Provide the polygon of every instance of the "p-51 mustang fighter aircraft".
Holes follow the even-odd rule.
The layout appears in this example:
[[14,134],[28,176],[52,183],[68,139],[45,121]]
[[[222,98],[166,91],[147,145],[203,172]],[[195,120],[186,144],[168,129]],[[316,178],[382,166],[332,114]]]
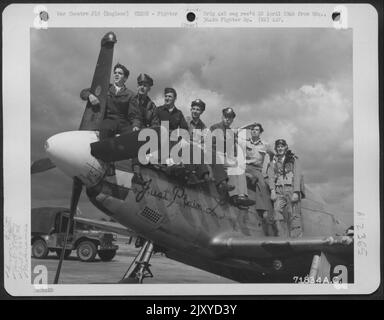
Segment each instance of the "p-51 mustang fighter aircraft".
[[[128,164],[129,159],[137,157],[138,147],[138,132],[117,136],[100,142],[97,131],[104,114],[111,71],[113,51],[116,40],[115,33],[109,32],[102,38],[100,52],[90,91],[99,98],[100,104],[96,107],[87,102],[79,130],[57,134],[46,141],[45,147],[49,158],[38,160],[32,164],[31,173],[41,172],[56,167],[73,179],[73,186],[70,210],[73,219],[83,186],[85,187],[88,198],[96,207],[146,241],[137,256],[129,267],[121,282],[142,282],[144,278],[151,276],[149,261],[154,250],[163,251],[168,258],[241,282],[249,283],[278,282],[294,283],[294,277],[304,277],[308,275],[314,279],[331,279],[336,265],[346,266],[351,281],[353,261],[353,240],[345,234],[345,230],[321,200],[307,189],[306,196],[301,201],[302,236],[296,238],[288,236],[284,237],[269,236],[265,230],[266,222],[253,207],[240,208],[221,201],[213,181],[192,185],[152,165],[142,166],[141,172],[146,184],[135,184],[132,180],[133,175]],[[107,163],[115,160],[115,176],[106,175]],[[55,279],[57,284],[62,262],[62,255]],[[249,196],[253,199],[254,191],[249,188]]]

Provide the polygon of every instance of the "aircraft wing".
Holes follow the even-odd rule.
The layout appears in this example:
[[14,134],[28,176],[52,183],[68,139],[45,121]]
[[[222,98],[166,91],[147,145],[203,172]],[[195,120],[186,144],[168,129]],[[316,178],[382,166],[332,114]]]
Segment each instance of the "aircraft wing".
[[230,256],[240,258],[272,258],[278,256],[287,256],[299,253],[312,252],[322,252],[331,254],[350,255],[352,256],[353,252],[353,238],[349,236],[337,236],[324,238],[301,238],[295,239],[289,238],[267,237],[261,238],[227,235],[214,238],[211,242],[211,247],[218,255],[223,256],[229,255]]
[[112,222],[102,221],[90,219],[79,217],[75,217],[74,219],[79,222],[91,225],[107,231],[114,232],[123,235],[128,236],[132,236],[137,234],[133,231],[129,229],[118,223]]

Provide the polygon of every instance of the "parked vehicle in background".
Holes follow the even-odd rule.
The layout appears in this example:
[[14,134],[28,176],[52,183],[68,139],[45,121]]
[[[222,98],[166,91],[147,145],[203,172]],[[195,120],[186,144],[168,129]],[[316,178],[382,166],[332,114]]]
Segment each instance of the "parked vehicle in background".
[[[60,256],[64,241],[69,218],[69,210],[65,208],[55,207],[42,207],[32,209],[31,216],[31,234],[32,256],[39,259],[42,259],[48,256],[49,252],[54,252]],[[79,221],[75,216],[74,223],[71,227],[65,254],[66,259],[75,250],[78,258],[82,261],[89,262],[94,260],[97,254],[102,261],[110,261],[115,257],[118,247],[115,243],[117,236],[115,233],[98,230],[93,226],[89,224]]]

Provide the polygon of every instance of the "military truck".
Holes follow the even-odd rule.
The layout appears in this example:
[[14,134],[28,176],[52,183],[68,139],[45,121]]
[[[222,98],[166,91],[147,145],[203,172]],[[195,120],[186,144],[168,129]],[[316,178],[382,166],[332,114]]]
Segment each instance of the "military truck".
[[[31,233],[32,257],[42,259],[48,256],[49,252],[55,252],[59,257],[64,243],[69,217],[69,210],[65,208],[51,207],[32,208],[31,217]],[[98,230],[92,225],[79,221],[80,219],[75,217],[74,222],[71,227],[67,244],[64,256],[66,258],[75,250],[78,258],[82,261],[87,262],[93,261],[97,254],[102,261],[110,261],[115,257],[118,246],[114,243],[118,236],[114,233]]]

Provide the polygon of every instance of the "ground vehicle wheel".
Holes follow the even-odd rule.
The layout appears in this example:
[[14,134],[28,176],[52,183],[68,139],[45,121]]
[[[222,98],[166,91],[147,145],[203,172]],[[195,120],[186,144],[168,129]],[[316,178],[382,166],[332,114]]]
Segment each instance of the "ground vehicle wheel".
[[40,259],[46,258],[48,256],[49,250],[47,245],[45,241],[41,239],[35,240],[32,246],[32,253],[33,257]]
[[98,254],[101,260],[104,261],[110,261],[114,258],[116,254],[116,250],[101,250],[103,251],[99,251]]
[[97,249],[95,244],[93,242],[89,241],[81,241],[77,248],[77,254],[78,258],[82,261],[87,262],[93,261],[97,253]]
[[[72,250],[67,249],[66,251],[65,249],[64,257],[65,259],[69,257],[72,251]],[[60,258],[62,250],[63,249],[55,249],[56,255]]]

